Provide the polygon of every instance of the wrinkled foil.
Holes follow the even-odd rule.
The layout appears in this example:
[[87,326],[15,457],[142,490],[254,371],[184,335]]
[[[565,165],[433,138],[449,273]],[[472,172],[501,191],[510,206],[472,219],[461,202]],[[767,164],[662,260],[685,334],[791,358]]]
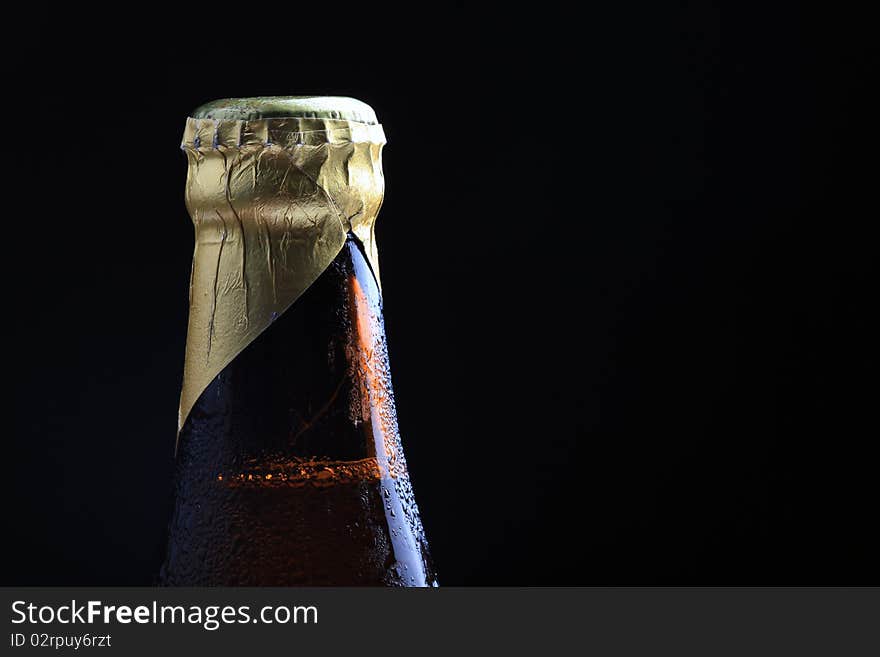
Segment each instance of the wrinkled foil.
[[182,145],[189,163],[186,187],[186,205],[196,230],[190,287],[190,309],[178,427],[180,431],[195,402],[214,377],[281,314],[286,311],[332,262],[344,245],[347,233],[352,231],[362,243],[377,282],[380,274],[373,226],[383,200],[384,188],[381,154],[385,139],[381,125],[332,118],[271,118],[236,120],[220,118],[187,118]]

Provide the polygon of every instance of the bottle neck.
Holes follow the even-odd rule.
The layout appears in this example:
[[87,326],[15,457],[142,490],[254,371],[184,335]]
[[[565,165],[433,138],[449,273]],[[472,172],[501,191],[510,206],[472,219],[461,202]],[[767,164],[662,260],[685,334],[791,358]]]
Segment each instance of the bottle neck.
[[298,468],[326,467],[329,461],[375,470],[375,476],[393,476],[395,468],[405,467],[400,451],[381,308],[381,296],[369,264],[357,239],[350,236],[336,258],[307,291],[219,373],[197,400],[181,432],[179,442],[179,458],[188,461],[194,459],[220,477],[283,476]]

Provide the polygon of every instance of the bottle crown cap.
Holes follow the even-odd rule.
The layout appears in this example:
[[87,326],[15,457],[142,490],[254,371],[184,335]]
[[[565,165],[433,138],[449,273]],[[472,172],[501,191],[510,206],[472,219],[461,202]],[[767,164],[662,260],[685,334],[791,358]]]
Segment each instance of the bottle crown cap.
[[190,117],[198,119],[229,120],[250,121],[273,118],[306,118],[343,120],[374,125],[378,123],[374,110],[364,102],[348,97],[326,96],[277,96],[271,97],[235,98],[220,99],[203,104],[194,110]]

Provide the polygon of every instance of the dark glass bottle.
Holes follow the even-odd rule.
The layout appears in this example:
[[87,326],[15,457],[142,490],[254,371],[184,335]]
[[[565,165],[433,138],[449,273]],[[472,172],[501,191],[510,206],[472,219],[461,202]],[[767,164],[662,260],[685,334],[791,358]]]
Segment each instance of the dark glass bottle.
[[179,435],[173,509],[166,560],[159,579],[166,585],[361,585],[434,586],[437,582],[410,484],[398,434],[379,289],[358,239],[350,234],[338,256],[304,294],[220,373],[198,398]]

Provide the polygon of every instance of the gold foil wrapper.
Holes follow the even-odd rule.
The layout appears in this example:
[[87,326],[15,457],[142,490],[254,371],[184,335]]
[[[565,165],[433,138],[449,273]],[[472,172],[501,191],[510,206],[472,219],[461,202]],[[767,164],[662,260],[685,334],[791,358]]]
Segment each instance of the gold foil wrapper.
[[329,118],[270,118],[245,120],[187,118],[182,146],[189,161],[185,201],[196,231],[190,290],[190,308],[183,384],[179,412],[179,431],[198,398],[215,376],[299,297],[331,263],[343,247],[349,230],[361,241],[378,282],[380,273],[373,227],[385,192],[380,156],[385,140],[381,125]]

